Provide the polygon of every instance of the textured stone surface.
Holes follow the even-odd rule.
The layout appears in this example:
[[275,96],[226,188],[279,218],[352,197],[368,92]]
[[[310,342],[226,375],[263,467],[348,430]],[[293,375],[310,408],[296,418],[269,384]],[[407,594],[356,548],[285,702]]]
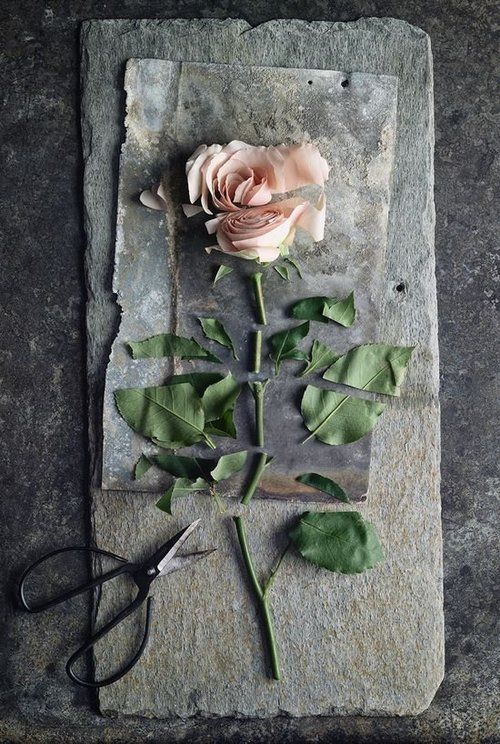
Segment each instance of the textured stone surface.
[[[283,653],[284,675],[279,686],[265,678],[259,636],[247,588],[241,580],[228,518],[215,515],[203,496],[179,502],[173,528],[196,515],[205,515],[198,536],[202,543],[218,545],[213,572],[207,564],[178,584],[190,589],[175,592],[177,584],[165,582],[156,591],[157,623],[148,657],[127,678],[99,692],[100,709],[132,714],[164,716],[198,714],[265,716],[287,713],[295,716],[327,713],[416,714],[428,706],[443,676],[442,558],[439,485],[439,425],[437,323],[434,270],[433,143],[432,70],[428,36],[397,21],[359,21],[354,30],[322,24],[308,26],[278,22],[242,34],[239,22],[215,26],[177,21],[159,28],[144,21],[124,42],[121,24],[86,24],[83,35],[83,139],[88,152],[85,182],[89,242],[88,279],[92,294],[88,319],[89,336],[96,351],[106,334],[105,289],[101,273],[104,261],[113,252],[100,229],[110,223],[112,191],[103,187],[101,173],[109,171],[112,153],[109,122],[110,79],[117,56],[159,56],[158,45],[151,51],[151,32],[166,58],[254,62],[267,50],[267,64],[301,66],[306,52],[309,67],[359,70],[398,76],[398,138],[396,146],[380,331],[381,339],[400,344],[419,343],[401,400],[391,402],[373,436],[370,492],[362,513],[377,526],[387,556],[384,565],[358,577],[338,577],[291,560],[272,593]],[[147,499],[94,490],[92,517],[96,543],[119,552],[143,552],[168,524]],[[303,509],[274,501],[255,500],[251,509],[253,549],[265,571],[272,568],[288,525]],[[111,664],[121,643],[115,640],[103,640],[96,659],[98,670]],[[100,601],[99,616],[107,617],[118,596],[111,585]],[[148,683],[150,679],[170,681],[167,689]],[[404,277],[405,292],[394,290],[399,278]],[[91,376],[95,373],[95,358],[89,356]],[[122,643],[134,636],[123,629]],[[120,53],[110,56],[110,45]]]
[[[80,191],[78,49],[79,20],[94,17],[142,17],[144,2],[108,0],[105,4],[5,0],[2,6],[0,80],[4,94],[0,125],[3,159],[2,242],[7,248],[2,267],[2,416],[9,421],[8,438],[3,437],[2,549],[1,692],[0,736],[8,742],[194,742],[303,742],[322,741],[387,743],[394,742],[491,742],[498,738],[498,670],[494,651],[498,644],[496,588],[499,573],[495,563],[498,515],[494,506],[498,485],[498,412],[495,379],[500,363],[492,345],[497,323],[495,305],[495,156],[497,148],[494,89],[490,72],[498,50],[493,24],[495,2],[384,0],[376,5],[362,0],[332,4],[295,0],[285,3],[227,1],[219,6],[191,0],[148,0],[149,17],[241,17],[254,26],[273,17],[347,21],[364,15],[397,16],[425,29],[431,35],[434,60],[436,131],[437,282],[439,299],[442,430],[442,478],[447,655],[445,679],[429,710],[417,717],[325,717],[164,721],[133,718],[109,719],[95,713],[92,694],[69,685],[62,664],[69,650],[82,640],[86,627],[78,604],[31,619],[16,611],[11,600],[13,583],[24,563],[56,545],[84,541],[87,510],[83,385],[84,293],[81,283],[83,244]],[[12,402],[21,396],[30,410],[30,417],[10,415]],[[29,192],[21,172],[34,175]]]
[[[316,337],[341,353],[356,344],[377,340],[387,234],[387,220],[396,123],[397,78],[351,72],[344,88],[345,73],[319,70],[252,67],[145,60],[129,60],[125,80],[127,95],[127,137],[121,151],[117,236],[113,285],[121,311],[120,326],[106,371],[103,418],[103,489],[161,492],[172,478],[155,467],[140,482],[132,478],[133,465],[142,452],[155,452],[119,415],[112,396],[116,389],[161,384],[173,369],[172,359],[132,361],[124,343],[170,330],[205,342],[196,318],[208,314],[220,318],[235,341],[240,361],[236,364],[227,350],[215,349],[239,380],[247,380],[254,314],[250,299],[249,274],[255,270],[254,264],[215,253],[208,257],[202,248],[210,242],[202,219],[182,220],[180,203],[187,198],[183,163],[200,142],[226,142],[235,139],[267,145],[308,139],[316,143],[331,166],[332,175],[325,187],[327,210],[324,241],[316,245],[299,231],[291,251],[301,262],[303,279],[285,282],[271,269],[265,273],[264,286],[269,326],[264,332],[263,376],[273,378],[272,364],[267,355],[265,336],[294,324],[285,313],[295,300],[317,294],[342,297],[354,290],[358,317],[351,330],[332,324],[312,324],[306,349]],[[295,377],[302,364],[287,362],[280,372],[279,383],[267,387],[266,451],[274,457],[257,494],[299,498],[302,492],[294,477],[312,468],[337,480],[354,498],[364,496],[368,487],[371,435],[349,446],[329,447],[314,440],[300,446],[306,434],[296,405],[306,382]],[[230,439],[218,439],[218,454],[253,446],[253,413],[250,391],[245,384],[236,412],[238,443]],[[157,178],[161,164],[169,204],[166,216],[145,210],[136,195]],[[214,290],[212,280],[221,259],[237,271]],[[319,188],[301,191],[315,203]],[[242,478],[231,479],[231,492],[238,492]],[[213,365],[196,362],[194,369],[218,369]],[[178,371],[193,369],[193,363],[177,364]],[[194,450],[206,455],[203,444]]]

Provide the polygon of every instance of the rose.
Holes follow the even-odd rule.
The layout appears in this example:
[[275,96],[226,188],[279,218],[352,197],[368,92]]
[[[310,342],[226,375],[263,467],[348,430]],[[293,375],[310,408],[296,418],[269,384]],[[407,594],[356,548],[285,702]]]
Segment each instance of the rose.
[[[214,144],[210,146],[202,145],[196,150],[186,163],[186,170],[190,202],[192,206],[201,196],[201,209],[212,215],[209,204],[210,198],[216,210],[227,211],[234,211],[244,206],[260,206],[270,202],[274,194],[282,194],[310,184],[315,184],[322,187],[328,178],[329,166],[316,147],[311,142],[288,146],[280,145],[272,147],[254,146],[235,140],[224,146]],[[193,214],[193,208],[186,205],[188,214]]]
[[206,247],[207,253],[214,249],[246,259],[256,259],[261,262],[266,263],[276,260],[284,249],[293,241],[296,228],[300,227],[309,232],[315,241],[321,240],[324,234],[325,202],[323,194],[316,207],[299,198],[292,198],[257,207],[247,208],[221,213],[205,224],[210,235],[216,233],[217,245]]

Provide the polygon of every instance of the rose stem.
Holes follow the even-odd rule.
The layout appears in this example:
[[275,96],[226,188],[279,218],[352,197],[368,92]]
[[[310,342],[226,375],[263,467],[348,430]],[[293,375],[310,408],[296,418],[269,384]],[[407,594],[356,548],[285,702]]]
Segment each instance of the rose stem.
[[251,278],[257,309],[258,322],[263,325],[267,325],[267,320],[262,287],[262,272],[257,272],[253,274]]
[[205,443],[212,449],[216,449],[216,446],[213,441],[209,436],[204,433],[203,435]]
[[259,453],[257,464],[249,481],[244,491],[240,502],[244,505],[248,505],[258,487],[264,471],[268,463],[268,455],[265,453]]
[[253,338],[254,344],[253,349],[254,351],[253,356],[252,373],[259,373],[261,368],[262,342],[262,331],[258,330],[253,333]]
[[258,601],[264,625],[265,634],[271,665],[272,675],[275,680],[280,680],[280,665],[271,612],[269,607],[267,595],[263,590],[256,575],[252,559],[250,555],[245,527],[242,517],[236,516],[234,520],[244,563],[256,597]]
[[259,447],[263,447],[265,438],[264,431],[264,399],[265,389],[268,381],[260,382],[262,381],[257,381],[252,384],[251,388],[255,401],[255,414],[256,436],[256,445]]

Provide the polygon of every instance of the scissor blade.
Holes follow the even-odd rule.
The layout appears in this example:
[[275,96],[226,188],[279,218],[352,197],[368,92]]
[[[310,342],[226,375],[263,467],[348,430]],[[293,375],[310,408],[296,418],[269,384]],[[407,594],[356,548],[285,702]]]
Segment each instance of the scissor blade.
[[155,555],[156,570],[161,574],[164,568],[173,558],[177,553],[180,548],[199,524],[201,520],[197,519],[170,539]]
[[157,576],[164,576],[192,565],[203,558],[216,551],[216,548],[206,550],[195,552],[189,554],[174,556],[163,568]]

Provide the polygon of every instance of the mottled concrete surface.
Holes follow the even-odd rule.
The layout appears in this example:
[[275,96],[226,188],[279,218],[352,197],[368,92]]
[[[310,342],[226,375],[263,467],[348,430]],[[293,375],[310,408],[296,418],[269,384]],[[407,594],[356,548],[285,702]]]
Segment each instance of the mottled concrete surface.
[[[246,741],[447,742],[498,742],[498,670],[493,665],[497,643],[495,585],[498,575],[496,514],[498,417],[495,382],[498,365],[492,338],[496,332],[494,254],[494,163],[496,138],[492,71],[494,59],[493,2],[339,2],[332,8],[328,2],[245,3],[228,1],[217,6],[194,2],[3,2],[1,10],[2,176],[5,187],[1,205],[3,258],[1,275],[2,433],[3,518],[1,532],[3,557],[1,635],[1,741],[32,742]],[[78,27],[81,19],[99,17],[242,17],[254,25],[276,16],[347,21],[365,15],[401,17],[429,32],[433,42],[436,106],[436,245],[442,381],[442,473],[447,653],[447,676],[430,709],[417,718],[314,718],[240,722],[228,719],[162,723],[132,718],[115,721],[96,715],[92,697],[68,684],[61,661],[86,629],[85,605],[75,602],[53,614],[28,618],[12,608],[12,587],[23,563],[55,545],[86,539],[86,487],[83,313],[83,235],[81,227],[81,160],[78,125]]]

